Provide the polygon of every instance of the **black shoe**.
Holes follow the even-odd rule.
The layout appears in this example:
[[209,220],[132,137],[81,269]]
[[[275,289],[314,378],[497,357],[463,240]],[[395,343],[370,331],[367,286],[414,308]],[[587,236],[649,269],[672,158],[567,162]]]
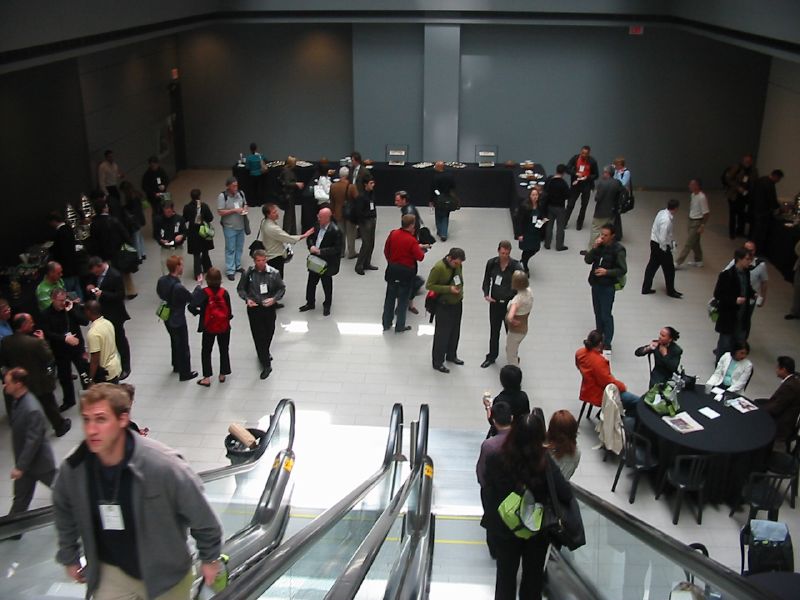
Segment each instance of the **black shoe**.
[[400,329],[395,329],[395,333],[403,333],[412,329],[412,327],[410,326],[406,326]]
[[70,431],[71,427],[71,420],[67,417],[63,422],[61,427],[57,430],[55,432],[56,437],[63,437],[66,433]]
[[130,376],[130,371],[127,371],[123,370],[119,377],[119,381],[122,381],[126,379]]
[[784,317],[785,320],[789,320],[800,319],[800,317],[797,316],[791,313],[787,314]]
[[487,358],[481,363],[480,367],[483,368],[487,368],[491,365],[494,364],[495,360]]
[[672,291],[667,293],[668,297],[675,298],[679,299],[683,297],[683,294],[675,290]]
[[299,312],[306,312],[314,309],[315,305],[307,303],[300,307],[299,308]]
[[581,231],[583,227],[583,223],[578,223],[576,226],[576,230],[579,231]]
[[549,245],[545,245],[544,247],[546,250],[550,250],[550,246]]
[[235,275],[233,274],[227,274],[227,277],[229,281],[235,281]]
[[365,274],[364,269],[358,268],[356,268],[355,271],[358,275],[362,275],[363,276]]
[[582,250],[578,253],[583,256],[584,256],[588,254],[588,251],[586,250]]
[[567,251],[569,248],[566,246],[562,246],[564,247],[556,248],[556,251],[560,252]]
[[460,366],[465,364],[464,361],[456,357],[451,359],[446,359],[449,361],[447,362],[452,362],[452,363]]
[[139,294],[129,294],[131,295],[126,295],[126,300],[131,300],[135,299],[138,295]]
[[196,371],[192,371],[185,375],[181,375],[179,378],[180,381],[187,381],[192,380],[198,377],[198,373]]
[[244,269],[241,267],[240,267],[236,269],[236,272],[240,273],[244,273]]
[[433,369],[443,373],[449,373],[450,371],[448,368],[443,365],[433,365]]
[[279,309],[284,308],[285,305],[281,303],[276,303],[274,306],[274,307],[276,310]]
[[74,401],[70,403],[64,403],[59,406],[59,412],[64,412],[75,406],[76,403]]
[[323,306],[323,316],[328,316],[331,314],[331,310],[330,307]]
[[640,292],[644,295],[655,294],[655,290],[651,288],[649,289],[644,289]]
[[380,269],[376,266],[372,265],[366,265],[364,268],[367,270],[378,270]]
[[271,366],[269,366],[264,368],[260,374],[260,379],[264,380],[268,378],[272,371],[272,370]]

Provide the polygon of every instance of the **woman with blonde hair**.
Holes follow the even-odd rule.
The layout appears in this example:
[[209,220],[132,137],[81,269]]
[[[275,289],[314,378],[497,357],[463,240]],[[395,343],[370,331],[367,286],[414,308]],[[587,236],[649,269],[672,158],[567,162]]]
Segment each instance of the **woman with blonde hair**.
[[581,454],[577,444],[578,423],[570,411],[566,410],[557,410],[551,417],[547,432],[547,446],[551,456],[566,480],[571,478],[580,462]]
[[507,363],[513,365],[519,365],[518,348],[528,332],[528,318],[533,306],[533,299],[528,276],[524,271],[514,271],[512,278],[512,287],[517,293],[508,303],[506,318],[508,328],[506,346]]

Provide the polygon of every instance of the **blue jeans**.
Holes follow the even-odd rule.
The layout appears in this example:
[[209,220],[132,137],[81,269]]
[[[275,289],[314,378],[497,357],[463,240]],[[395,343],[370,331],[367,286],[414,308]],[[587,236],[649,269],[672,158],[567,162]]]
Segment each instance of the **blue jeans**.
[[436,208],[435,211],[435,220],[437,233],[440,238],[448,238],[449,218],[449,211]]
[[640,396],[628,391],[620,393],[622,404],[625,409],[631,409],[641,400],[641,396]]
[[412,282],[389,281],[387,285],[382,320],[384,330],[390,329],[396,313],[396,321],[395,325],[396,331],[400,331],[404,329],[406,325],[406,315],[411,294]]
[[138,259],[139,257],[140,261],[145,254],[144,247],[144,241],[142,233],[141,228],[133,232],[131,236],[132,238],[133,244],[137,251]]
[[226,273],[231,276],[237,269],[241,268],[241,259],[245,237],[245,233],[243,229],[238,230],[226,227],[222,227],[225,240],[225,255]]
[[614,334],[614,321],[612,313],[613,305],[615,297],[615,289],[613,285],[600,285],[596,284],[591,286],[592,300],[596,323],[596,329],[602,333],[604,337],[604,343],[606,347],[611,347]]

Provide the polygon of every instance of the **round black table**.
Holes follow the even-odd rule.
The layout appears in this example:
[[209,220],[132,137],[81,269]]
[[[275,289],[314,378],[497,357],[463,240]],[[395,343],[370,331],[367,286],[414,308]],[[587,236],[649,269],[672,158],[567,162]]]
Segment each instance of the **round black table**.
[[[637,403],[637,414],[644,433],[656,442],[661,473],[670,466],[677,455],[696,454],[712,454],[716,456],[714,465],[709,469],[706,482],[706,497],[711,503],[727,502],[732,505],[738,503],[740,492],[750,472],[763,465],[772,446],[776,430],[775,423],[768,413],[759,409],[744,414],[715,400],[713,396],[706,394],[702,385],[691,391],[684,390],[679,396],[680,410],[686,412],[705,428],[700,432],[680,433],[667,424],[659,415],[643,402]],[[719,417],[710,419],[698,411],[707,406],[719,413]],[[731,394],[735,397],[741,394]]]
[[800,573],[784,572],[769,572],[767,573],[761,573],[748,576],[747,580],[761,589],[772,593],[778,598],[789,600],[795,600],[798,596],[800,588]]

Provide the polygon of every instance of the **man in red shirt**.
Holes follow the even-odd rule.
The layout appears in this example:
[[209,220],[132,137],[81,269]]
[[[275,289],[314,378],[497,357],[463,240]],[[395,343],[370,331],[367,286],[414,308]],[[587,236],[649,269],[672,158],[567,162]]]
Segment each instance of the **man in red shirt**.
[[392,231],[387,238],[384,249],[384,254],[388,263],[385,274],[387,286],[382,319],[384,331],[388,331],[392,326],[395,313],[396,317],[395,333],[401,333],[410,330],[412,326],[406,326],[405,321],[408,304],[411,296],[412,286],[417,273],[417,262],[424,259],[424,252],[431,246],[420,244],[414,234],[416,222],[416,217],[412,214],[404,214],[401,221],[401,228]]

